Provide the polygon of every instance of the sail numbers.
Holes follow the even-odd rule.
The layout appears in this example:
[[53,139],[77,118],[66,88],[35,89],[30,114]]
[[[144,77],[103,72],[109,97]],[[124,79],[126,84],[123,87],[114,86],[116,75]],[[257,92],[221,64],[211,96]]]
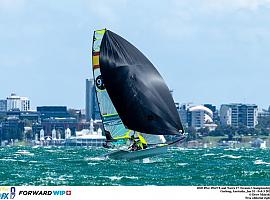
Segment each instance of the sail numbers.
[[100,74],[98,77],[97,75],[96,81],[95,79],[96,87],[101,90],[102,90],[106,89],[105,88],[102,77]]

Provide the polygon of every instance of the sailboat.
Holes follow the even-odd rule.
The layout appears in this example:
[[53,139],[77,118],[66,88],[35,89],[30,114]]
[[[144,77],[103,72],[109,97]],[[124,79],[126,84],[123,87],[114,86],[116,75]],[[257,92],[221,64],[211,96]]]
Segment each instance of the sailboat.
[[[166,153],[169,146],[184,139],[184,130],[171,94],[163,79],[152,63],[134,46],[122,37],[111,31],[106,29],[94,31],[93,40],[92,53],[93,75],[95,82],[95,86],[104,132],[107,140],[107,144],[117,145],[122,148],[108,154],[108,158],[118,159],[135,160],[150,157],[164,153]],[[132,135],[138,137],[140,142],[147,143],[147,148],[143,148],[135,151],[127,148]],[[165,142],[164,135],[175,135],[175,141]],[[151,139],[155,139],[156,143],[148,143]]]

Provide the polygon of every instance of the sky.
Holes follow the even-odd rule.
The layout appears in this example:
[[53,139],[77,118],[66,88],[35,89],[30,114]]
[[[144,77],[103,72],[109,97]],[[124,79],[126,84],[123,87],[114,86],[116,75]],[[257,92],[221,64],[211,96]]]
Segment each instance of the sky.
[[269,91],[270,79],[270,0],[169,0],[165,1],[147,0],[75,0],[0,0],[0,99],[4,99],[13,92],[20,96],[30,97],[32,110],[37,106],[52,105],[65,105],[71,108],[83,109],[85,105],[85,79],[92,77],[91,64],[91,50],[93,30],[106,28],[120,35],[133,44],[148,57],[158,70],[173,93],[174,100],[181,103],[188,103],[198,104],[211,103],[218,106],[225,103],[254,103],[265,109],[270,105],[270,95]]

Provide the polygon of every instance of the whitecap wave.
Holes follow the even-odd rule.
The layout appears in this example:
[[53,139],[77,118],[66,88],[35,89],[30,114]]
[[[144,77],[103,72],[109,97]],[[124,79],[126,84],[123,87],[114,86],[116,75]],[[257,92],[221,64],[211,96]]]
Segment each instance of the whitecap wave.
[[71,158],[62,157],[64,158],[57,158],[57,160],[67,160]]
[[140,177],[130,176],[104,176],[104,178],[107,178],[111,180],[112,181],[118,181],[124,178],[127,179],[134,179],[138,180],[139,178]]
[[29,161],[29,163],[37,163],[39,161],[32,160],[34,161]]
[[190,164],[187,163],[177,163],[176,165],[181,166],[185,166]]
[[241,149],[239,148],[225,148],[224,151],[239,151]]
[[26,160],[16,160],[19,162],[25,163],[29,161]]
[[270,165],[270,162],[265,162],[261,160],[256,160],[255,159],[254,164],[259,165]]
[[108,158],[103,156],[101,157],[89,157],[84,159],[84,160],[89,161],[96,161],[107,160]]
[[45,150],[45,151],[53,153],[51,152],[57,152],[57,150],[55,149],[48,149],[50,150]]
[[201,156],[213,156],[217,154],[212,153],[207,153],[209,154],[204,154]]
[[9,158],[4,158],[0,159],[2,161],[17,161],[17,160]]
[[188,148],[180,147],[169,147],[168,150],[171,151],[181,151],[186,149]]
[[223,157],[227,158],[238,159],[242,157],[242,156],[226,155],[222,155],[221,158],[225,158]]
[[34,156],[34,153],[30,153],[29,151],[25,150],[18,150],[15,154],[15,155],[19,155],[17,154],[21,155]]
[[88,163],[88,165],[93,166],[97,165],[99,163]]

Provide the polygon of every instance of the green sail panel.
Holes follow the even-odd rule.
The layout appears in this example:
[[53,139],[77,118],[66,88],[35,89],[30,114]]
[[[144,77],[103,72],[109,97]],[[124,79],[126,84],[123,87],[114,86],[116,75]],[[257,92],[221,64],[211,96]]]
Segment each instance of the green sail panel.
[[99,61],[100,47],[103,36],[105,34],[106,30],[107,29],[101,29],[103,30],[98,30],[94,32],[93,40],[92,53],[92,54],[93,76],[95,81],[95,88],[98,102],[102,121],[103,121],[104,130],[109,132],[113,138],[121,137],[126,135],[132,132],[128,129],[126,129],[115,108],[111,100],[103,83],[103,81],[100,70]]

